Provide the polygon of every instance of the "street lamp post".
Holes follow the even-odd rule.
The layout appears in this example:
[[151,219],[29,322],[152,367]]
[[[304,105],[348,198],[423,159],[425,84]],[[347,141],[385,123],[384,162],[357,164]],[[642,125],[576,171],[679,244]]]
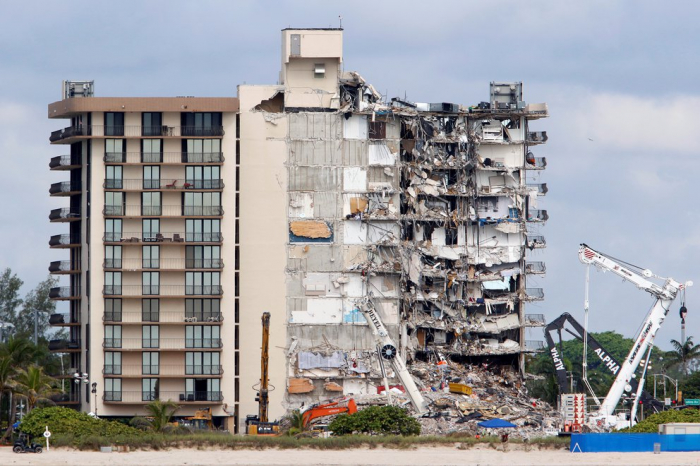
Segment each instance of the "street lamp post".
[[79,385],[81,382],[85,385],[89,384],[89,374],[87,373],[83,373],[75,372],[73,375],[74,382]]
[[95,403],[94,412],[95,416],[97,416],[97,383],[95,382],[94,381],[91,385],[91,393],[94,394]]

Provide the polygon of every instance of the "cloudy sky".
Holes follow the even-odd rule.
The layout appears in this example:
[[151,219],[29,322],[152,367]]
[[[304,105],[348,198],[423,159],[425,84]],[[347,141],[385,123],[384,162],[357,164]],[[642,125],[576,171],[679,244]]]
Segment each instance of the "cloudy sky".
[[[548,321],[565,311],[582,318],[585,267],[576,258],[580,242],[665,276],[698,281],[700,211],[695,205],[700,162],[694,122],[700,102],[700,67],[698,57],[700,3],[676,1],[414,1],[167,1],[73,2],[0,0],[0,189],[4,192],[6,221],[0,223],[1,267],[11,267],[31,287],[46,276],[50,260],[67,259],[67,252],[48,250],[49,235],[67,232],[66,226],[48,223],[49,209],[68,205],[65,199],[48,197],[50,183],[64,181],[65,173],[48,171],[49,158],[65,153],[65,146],[49,146],[49,132],[67,125],[47,119],[47,104],[60,99],[62,79],[95,80],[97,96],[235,96],[237,83],[273,84],[278,77],[280,30],[286,27],[338,27],[340,14],[345,32],[345,70],[357,70],[381,92],[415,101],[472,104],[488,99],[488,83],[493,80],[525,81],[525,101],[549,103],[551,118],[534,123],[534,130],[547,130],[550,141],[533,152],[548,159],[548,168],[539,178],[551,188],[543,204],[551,219],[541,231],[547,238],[549,248],[531,255],[547,263],[547,278],[530,280],[530,286],[544,286],[547,300],[529,307],[529,313],[544,313]],[[591,327],[593,331],[613,330],[634,336],[654,299],[610,274],[593,273],[591,287]],[[656,341],[663,347],[681,336],[677,302]],[[699,293],[688,291],[688,334],[700,338],[700,313],[693,299]]]

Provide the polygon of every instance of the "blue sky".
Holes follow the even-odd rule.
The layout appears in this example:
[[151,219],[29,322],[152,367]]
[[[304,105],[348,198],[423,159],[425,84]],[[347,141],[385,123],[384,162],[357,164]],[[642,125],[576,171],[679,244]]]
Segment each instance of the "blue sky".
[[[48,104],[59,99],[62,79],[95,79],[97,96],[235,96],[237,84],[274,83],[278,77],[280,30],[286,27],[338,27],[340,14],[345,32],[345,69],[358,71],[381,92],[415,101],[472,104],[488,98],[488,83],[493,80],[524,80],[526,102],[548,102],[551,118],[534,123],[533,130],[547,130],[550,142],[532,151],[548,158],[548,168],[539,178],[551,188],[542,205],[551,216],[541,233],[547,237],[548,249],[532,253],[532,260],[546,260],[548,276],[530,281],[530,286],[544,286],[547,300],[529,307],[529,313],[544,313],[549,321],[565,311],[581,318],[585,269],[576,258],[580,242],[679,281],[698,279],[700,211],[693,205],[700,165],[695,127],[696,111],[700,103],[700,61],[698,57],[700,3],[675,1],[431,1],[268,1],[216,2],[131,1],[78,3],[0,0],[0,161],[0,189],[4,192],[6,221],[0,223],[1,267],[11,267],[30,286],[45,278],[50,260],[68,259],[65,251],[48,250],[48,236],[67,231],[65,226],[48,223],[49,209],[68,205],[65,199],[48,197],[49,184],[64,180],[65,174],[48,172],[49,157],[65,153],[65,146],[49,146],[48,135],[65,123],[46,119]],[[610,274],[592,273],[590,325],[593,331],[614,330],[630,336],[636,333],[653,299]],[[677,302],[656,340],[664,348],[671,338],[681,339]],[[694,288],[688,291],[688,334],[700,338],[699,317],[695,317]],[[542,339],[538,330],[531,339]]]

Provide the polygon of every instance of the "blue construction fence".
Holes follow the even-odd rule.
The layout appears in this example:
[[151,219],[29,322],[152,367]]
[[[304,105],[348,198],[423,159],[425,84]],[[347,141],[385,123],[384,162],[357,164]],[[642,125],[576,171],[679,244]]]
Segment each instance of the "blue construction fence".
[[571,434],[570,451],[574,453],[607,452],[654,452],[654,444],[660,444],[660,452],[700,451],[700,434],[666,435],[647,433],[616,433],[600,434],[591,433],[587,434]]

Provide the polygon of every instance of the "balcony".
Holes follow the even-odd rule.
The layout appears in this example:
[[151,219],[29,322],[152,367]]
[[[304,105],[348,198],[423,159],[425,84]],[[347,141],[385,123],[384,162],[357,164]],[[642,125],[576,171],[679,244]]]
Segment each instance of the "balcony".
[[526,191],[531,192],[536,192],[538,196],[539,195],[544,195],[548,192],[548,188],[545,182],[540,184],[527,184],[525,187]]
[[56,313],[50,315],[49,321],[49,325],[57,327],[61,327],[76,326],[81,324],[78,322],[71,322],[69,314],[65,313]]
[[152,296],[173,297],[215,296],[219,296],[223,295],[223,288],[219,285],[108,285],[103,288],[103,295],[108,296],[137,297],[139,298]]
[[50,394],[49,399],[57,405],[76,405],[80,403],[80,396],[79,392],[71,392],[67,393],[62,393],[51,395]]
[[548,137],[546,131],[539,131],[537,132],[528,132],[527,139],[527,143],[531,145],[542,144],[546,143]]
[[75,339],[69,340],[58,339],[56,340],[50,340],[48,347],[49,351],[61,353],[80,352],[80,340]]
[[81,167],[81,159],[80,155],[75,156],[67,155],[61,155],[50,158],[49,166],[51,170],[69,170],[76,169]]
[[525,326],[532,327],[538,327],[546,325],[545,318],[544,314],[525,314],[524,322]]
[[201,312],[188,314],[183,312],[162,311],[149,314],[140,311],[132,312],[108,312],[103,315],[103,320],[105,323],[140,324],[152,322],[160,324],[166,323],[183,324],[191,324],[195,323],[202,324],[217,324],[223,322],[224,318],[223,314],[216,312]]
[[134,152],[128,152],[124,153],[120,152],[118,153],[106,153],[103,158],[103,161],[108,164],[184,164],[188,163],[207,164],[220,164],[224,162],[224,158],[223,153],[219,152],[199,153],[175,152],[152,153]]
[[49,272],[53,274],[74,274],[80,272],[80,268],[76,263],[75,268],[71,265],[71,260],[65,260],[61,261],[51,261],[49,268]]
[[525,343],[525,351],[528,352],[538,352],[544,350],[544,344],[542,341],[536,340],[526,340]]
[[190,206],[174,205],[152,206],[128,205],[106,205],[103,210],[104,215],[110,217],[181,217],[186,216],[217,217],[222,216],[224,212],[222,206]]
[[530,152],[528,153],[528,157],[526,157],[526,164],[525,168],[531,170],[542,170],[546,168],[547,162],[545,157],[532,157]]
[[546,210],[534,210],[532,209],[528,211],[527,221],[530,222],[545,222],[549,219],[548,214]]
[[540,301],[544,299],[544,293],[542,288],[526,288],[525,291],[525,296],[523,300],[528,301]]
[[525,265],[525,274],[533,274],[544,275],[546,272],[546,267],[544,262],[538,262],[527,262]]
[[131,138],[138,137],[195,137],[200,138],[221,137],[225,134],[223,126],[197,127],[198,126],[164,126],[116,125],[84,125],[76,127],[69,127],[52,132],[50,136],[50,142],[54,143],[57,142],[70,143],[77,139],[81,139],[89,137],[127,137]]
[[165,180],[155,179],[105,179],[103,186],[105,189],[114,190],[133,191],[156,190],[181,191],[218,190],[224,189],[224,182],[220,179],[169,179]]
[[224,398],[222,392],[218,391],[155,391],[151,392],[147,391],[122,391],[118,392],[112,391],[105,391],[103,395],[103,400],[105,404],[110,403],[140,404],[147,404],[157,399],[174,401],[180,404],[221,404]]
[[142,242],[170,244],[187,243],[221,243],[223,240],[223,234],[216,232],[192,232],[188,233],[182,232],[145,233],[141,232],[126,232],[122,233],[108,233],[103,237],[103,241],[107,243],[138,243]]
[[173,258],[161,258],[159,259],[108,259],[103,263],[104,269],[125,269],[129,271],[146,270],[176,271],[187,270],[202,269],[206,270],[215,269],[219,270],[224,268],[223,259],[195,259]]
[[55,287],[50,289],[49,296],[51,299],[58,300],[73,300],[80,299],[80,291],[79,287],[61,286],[63,287]]
[[544,236],[534,235],[528,235],[526,238],[526,242],[525,246],[530,250],[537,249],[542,249],[546,247],[546,241]]
[[107,376],[130,377],[147,377],[156,376],[160,378],[169,377],[183,378],[188,376],[217,377],[221,376],[224,372],[222,366],[218,365],[186,365],[183,364],[179,365],[105,365],[103,369],[103,374]]
[[103,342],[103,347],[107,349],[116,349],[137,351],[148,350],[146,351],[161,350],[190,351],[194,349],[201,350],[217,350],[223,347],[221,338],[153,338],[149,339],[139,338],[105,338]]
[[70,196],[82,193],[80,183],[68,182],[59,182],[51,184],[49,192],[51,196],[57,197],[62,196]]
[[79,211],[73,211],[69,208],[58,208],[50,211],[49,220],[52,222],[68,222],[77,221],[81,219]]

